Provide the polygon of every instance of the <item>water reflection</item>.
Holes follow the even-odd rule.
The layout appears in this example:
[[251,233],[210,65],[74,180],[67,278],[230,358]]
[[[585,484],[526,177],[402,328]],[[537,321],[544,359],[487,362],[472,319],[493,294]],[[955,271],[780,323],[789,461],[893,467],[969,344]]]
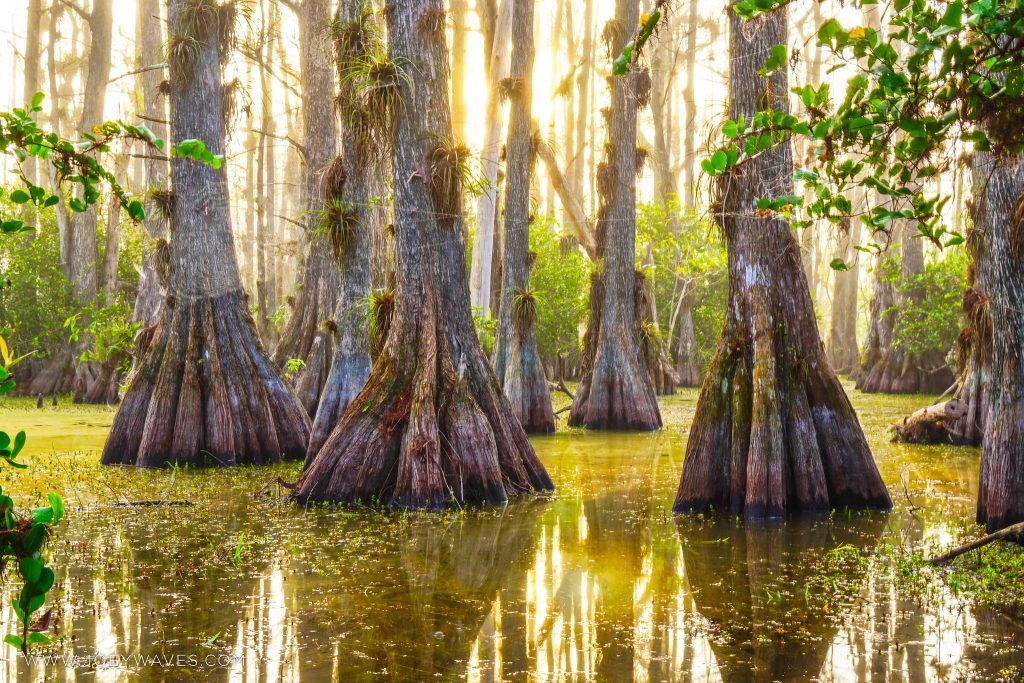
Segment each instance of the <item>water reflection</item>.
[[[61,655],[118,657],[99,667],[56,661],[29,666],[10,651],[0,654],[0,680],[137,681],[161,680],[268,681],[456,680],[479,681],[928,681],[995,680],[1003,668],[1024,661],[1024,631],[996,612],[971,610],[952,595],[916,597],[898,589],[891,563],[867,564],[885,546],[950,539],[949,520],[969,516],[976,482],[976,452],[918,449],[873,443],[884,476],[901,495],[900,475],[906,476],[908,496],[926,508],[911,515],[904,499],[891,515],[837,515],[759,524],[671,517],[669,510],[682,459],[680,434],[666,431],[658,436],[569,434],[538,440],[538,451],[559,487],[557,497],[495,511],[440,515],[367,514],[276,505],[250,496],[267,475],[196,475],[187,494],[196,507],[127,510],[97,503],[73,512],[53,546],[60,590],[56,600]],[[0,627],[9,632],[13,619],[9,598],[0,605]]]

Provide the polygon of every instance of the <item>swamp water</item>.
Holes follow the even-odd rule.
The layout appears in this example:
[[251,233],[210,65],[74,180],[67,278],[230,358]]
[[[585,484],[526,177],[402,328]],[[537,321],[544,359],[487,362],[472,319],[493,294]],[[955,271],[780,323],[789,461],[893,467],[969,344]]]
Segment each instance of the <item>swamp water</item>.
[[[638,681],[1017,681],[1024,665],[1024,627],[994,609],[974,607],[942,580],[916,586],[902,580],[908,548],[932,550],[951,545],[973,517],[978,471],[978,450],[889,444],[886,425],[927,402],[926,398],[852,396],[897,509],[890,513],[847,513],[753,524],[723,519],[675,518],[670,514],[697,392],[689,390],[661,401],[667,429],[653,435],[565,432],[533,441],[558,490],[553,496],[512,503],[505,510],[415,514],[296,507],[284,501],[279,487],[253,495],[276,476],[294,481],[299,465],[217,471],[138,471],[95,464],[114,410],[65,406],[38,410],[27,400],[0,401],[0,422],[7,431],[27,430],[29,470],[12,475],[4,469],[2,485],[26,506],[52,489],[64,496],[68,514],[49,547],[58,577],[51,603],[62,639],[49,653],[67,657],[30,665],[10,648],[0,651],[0,680],[158,681],[565,680]],[[5,597],[0,617],[3,633],[12,631],[10,599]],[[125,505],[128,501],[188,501],[188,506]]]

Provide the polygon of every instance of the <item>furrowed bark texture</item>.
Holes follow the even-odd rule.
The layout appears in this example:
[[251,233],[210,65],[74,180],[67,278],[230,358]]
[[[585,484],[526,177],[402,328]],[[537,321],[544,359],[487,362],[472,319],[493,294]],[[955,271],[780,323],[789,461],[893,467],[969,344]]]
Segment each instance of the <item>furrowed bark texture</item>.
[[644,356],[644,361],[656,395],[673,395],[680,381],[668,352],[667,345],[660,332],[657,321],[657,312],[654,300],[653,284],[639,269],[635,274],[635,286],[634,297],[635,301],[636,325],[640,333],[640,338]]
[[[304,456],[310,428],[309,419],[260,342],[241,283],[234,251],[225,171],[179,157],[171,163],[171,184],[175,199],[171,225],[169,293],[145,355],[134,372],[104,448],[101,463],[159,467],[173,463],[235,465],[265,463]],[[170,102],[172,144],[200,138],[215,155],[224,152],[224,138],[217,22],[195,29],[202,48],[187,69],[173,63]],[[190,0],[168,0],[169,31],[186,31]]]
[[[661,427],[661,417],[640,341],[636,315],[635,280],[635,226],[636,138],[637,126],[636,71],[631,71],[627,76],[613,78],[608,156],[598,173],[603,202],[598,219],[598,249],[601,271],[592,278],[591,313],[584,345],[584,376],[570,410],[569,425],[598,429],[654,430]],[[611,55],[618,55],[638,20],[637,0],[616,0],[615,36],[609,43]]]
[[470,308],[461,214],[461,183],[452,148],[442,142],[452,138],[447,88],[448,70],[443,7],[439,0],[389,0],[385,6],[392,63],[407,66],[399,88],[401,104],[396,113],[392,157],[394,177],[397,264],[395,314],[386,343],[365,385],[296,485],[295,496],[298,501],[382,502],[395,507],[434,509],[454,503],[503,503],[510,495],[554,488],[511,408],[477,339]]
[[[757,213],[756,199],[792,193],[792,157],[788,141],[773,150],[750,159],[718,179],[715,216],[728,241],[730,294],[723,334],[703,383],[688,442],[682,477],[674,505],[675,512],[701,512],[714,508],[755,518],[779,516],[789,512],[829,509],[846,505],[888,507],[892,505],[852,407],[823,350],[798,246],[785,219]],[[786,10],[778,10],[745,24],[735,14],[730,16],[730,117],[749,117],[767,101],[778,110],[786,109],[787,77],[784,69],[765,79],[756,73],[763,62],[750,56],[765,53],[774,45],[788,43]]]
[[1024,248],[1024,165],[1021,158],[998,160],[988,153],[974,153],[975,198],[974,228],[981,236],[980,255],[976,258],[977,278],[981,288],[982,299],[990,314],[992,335],[991,379],[988,383],[988,422],[983,431],[977,518],[990,532],[1024,520],[1024,269],[1022,263]]
[[[340,269],[340,289],[331,323],[318,337],[317,345],[333,345],[329,354],[312,354],[317,363],[325,363],[327,367],[304,373],[299,384],[299,397],[309,407],[306,396],[314,391],[311,379],[314,374],[322,374],[327,380],[319,389],[320,393],[306,459],[307,466],[327,440],[347,407],[362,388],[370,372],[371,361],[367,343],[368,331],[363,323],[362,307],[366,303],[371,281],[371,231],[374,225],[369,202],[371,182],[379,178],[380,164],[373,158],[364,140],[348,125],[343,136],[342,153],[334,162],[330,175],[341,183],[330,183],[325,176],[324,191],[338,194],[329,198],[354,212],[350,219],[354,225],[336,255]],[[362,20],[363,0],[343,0],[339,5],[335,24],[341,28]],[[336,59],[340,75],[359,54],[342,54],[340,45]],[[351,98],[350,85],[341,77],[341,95],[343,99]]]
[[531,80],[534,55],[533,34],[533,0],[515,0],[513,10],[509,129],[506,150],[507,167],[502,255],[502,285],[494,363],[495,371],[518,419],[528,433],[549,433],[554,431],[555,424],[550,395],[534,334],[535,302],[529,289],[530,271],[529,234],[531,221],[530,186],[534,158],[531,109],[532,103]]
[[303,178],[308,251],[294,298],[294,307],[274,352],[274,362],[283,368],[289,359],[301,359],[307,364],[300,376],[300,397],[311,417],[315,415],[320,393],[326,380],[326,368],[330,368],[333,346],[325,336],[324,324],[331,319],[339,292],[338,268],[325,235],[316,228],[324,206],[325,195],[320,181],[337,152],[335,118],[333,106],[334,82],[332,51],[330,36],[330,3],[326,0],[302,0],[297,9],[300,36],[299,53],[302,84],[303,145],[304,151]]

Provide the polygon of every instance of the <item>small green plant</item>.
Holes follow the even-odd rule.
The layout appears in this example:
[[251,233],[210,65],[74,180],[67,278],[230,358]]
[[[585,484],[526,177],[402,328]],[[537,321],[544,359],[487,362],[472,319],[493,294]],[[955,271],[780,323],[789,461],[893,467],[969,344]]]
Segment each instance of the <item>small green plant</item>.
[[[19,633],[12,633],[4,637],[3,641],[27,654],[30,645],[51,643],[50,639],[43,631],[49,626],[49,612],[37,621],[36,614],[42,607],[55,579],[54,571],[47,564],[42,551],[51,529],[64,515],[63,503],[59,496],[52,493],[47,496],[48,506],[33,509],[28,515],[18,510],[13,499],[0,488],[0,576],[8,565],[15,564],[22,582],[21,592],[12,604],[19,626]],[[28,466],[17,459],[27,440],[24,430],[12,437],[6,431],[0,431],[0,463],[14,470],[24,469]],[[15,387],[15,380],[10,370],[26,356],[14,357],[4,340],[0,337],[0,395]]]
[[286,361],[285,368],[286,378],[291,379],[298,375],[305,365],[305,361],[300,358],[290,358]]

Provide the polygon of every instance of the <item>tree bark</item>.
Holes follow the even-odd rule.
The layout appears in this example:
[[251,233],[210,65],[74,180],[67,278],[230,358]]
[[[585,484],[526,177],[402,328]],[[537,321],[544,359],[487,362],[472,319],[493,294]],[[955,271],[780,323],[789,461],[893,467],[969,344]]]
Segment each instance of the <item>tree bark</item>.
[[554,432],[555,424],[550,394],[539,355],[534,331],[535,313],[535,297],[530,288],[530,263],[529,232],[531,228],[530,189],[533,162],[532,89],[531,84],[534,55],[533,32],[534,0],[513,0],[512,49],[509,89],[510,107],[506,159],[507,174],[505,188],[504,232],[502,242],[502,269],[501,300],[494,356],[495,371],[516,416],[528,434]]
[[[980,251],[975,262],[979,306],[987,310],[991,327],[991,372],[986,391],[978,392],[979,386],[972,387],[982,396],[964,396],[969,405],[981,399],[987,403],[968,413],[968,417],[981,418],[982,449],[977,518],[990,532],[1024,520],[1024,269],[1021,262],[1024,240],[1024,156],[1013,159],[996,159],[990,153],[975,152],[973,162],[975,190],[973,201],[973,229],[980,238]],[[979,339],[980,361],[973,370],[984,374],[985,348]]]
[[[340,288],[331,322],[319,333],[314,345],[315,349],[331,347],[328,352],[311,354],[311,358],[318,366],[311,369],[308,362],[297,389],[300,397],[306,407],[315,406],[315,418],[306,459],[307,466],[320,450],[341,418],[345,410],[362,388],[370,372],[371,360],[367,342],[368,330],[364,322],[363,308],[366,304],[371,285],[370,258],[373,223],[370,202],[370,186],[379,176],[381,169],[366,141],[350,125],[344,131],[340,154],[324,177],[324,191],[332,201],[352,212],[347,218],[353,225],[346,240],[337,240],[336,255],[340,269]],[[369,35],[347,52],[344,41],[339,41],[335,59],[338,69],[340,96],[344,108],[349,111],[356,106],[351,85],[342,76],[371,47],[360,43],[371,40]],[[369,26],[370,19],[364,15],[364,0],[342,0],[338,7],[335,24],[339,32],[349,32],[354,27]],[[319,386],[315,386],[312,377],[325,377]],[[315,392],[318,399],[315,403],[307,398]],[[344,226],[332,226],[337,230]]]
[[[661,418],[640,341],[636,315],[635,276],[635,250],[636,212],[635,207],[637,110],[636,85],[637,73],[632,69],[627,76],[613,78],[609,134],[608,157],[600,169],[603,203],[599,212],[597,244],[601,271],[592,276],[591,313],[584,345],[584,375],[570,411],[569,425],[589,428],[651,430],[661,428]],[[611,55],[618,55],[638,21],[638,0],[616,0],[615,34],[609,45]]]
[[[40,91],[41,71],[41,20],[43,15],[42,0],[28,0],[26,29],[24,46],[23,87],[23,104],[28,105],[36,92]],[[36,158],[30,155],[22,164],[22,171],[31,182],[38,183]]]
[[[687,445],[682,476],[674,506],[676,512],[728,511],[751,518],[775,517],[791,512],[867,506],[891,508],[891,501],[871,455],[857,417],[822,348],[799,248],[786,221],[775,215],[763,216],[756,211],[757,198],[792,193],[792,155],[789,141],[743,163],[716,181],[716,219],[727,239],[730,292],[722,338],[703,383]],[[730,118],[749,117],[767,104],[777,110],[788,111],[786,69],[778,70],[767,80],[756,73],[764,62],[749,55],[767,53],[773,45],[787,44],[787,14],[784,8],[747,23],[730,12]]]
[[396,111],[392,163],[394,177],[397,266],[395,312],[385,344],[363,389],[345,412],[326,443],[300,477],[294,495],[298,501],[382,502],[394,507],[434,509],[454,504],[497,504],[511,495],[552,488],[551,481],[531,446],[478,342],[471,314],[462,227],[460,162],[465,150],[450,145],[451,133],[443,6],[440,0],[388,0],[385,7],[388,28],[390,61],[397,65],[416,64],[406,69],[397,89],[402,103]]
[[332,345],[323,339],[325,323],[331,319],[339,291],[338,265],[332,256],[326,235],[316,229],[324,207],[325,196],[321,188],[321,179],[336,154],[337,147],[333,103],[335,89],[330,34],[329,0],[302,0],[297,9],[299,28],[299,56],[302,79],[303,156],[302,179],[305,202],[304,219],[308,251],[295,295],[293,310],[274,352],[274,360],[281,368],[292,358],[303,360],[306,364],[300,381],[316,389],[312,392],[301,392],[304,404],[311,416],[315,415],[320,392],[326,379],[326,372],[317,372],[331,365]]
[[[134,372],[103,450],[101,463],[159,467],[171,464],[218,465],[258,464],[304,457],[310,426],[308,417],[261,345],[238,272],[231,227],[226,172],[182,157],[171,161],[171,181],[174,203],[171,225],[169,294],[145,356]],[[225,152],[219,36],[221,11],[214,12],[209,21],[195,22],[189,0],[167,0],[169,35],[197,40],[200,49],[194,59],[171,58],[170,112],[172,145],[188,139],[202,139],[213,154]]]
[[695,174],[696,163],[695,152],[695,139],[699,121],[696,106],[695,66],[698,59],[697,44],[697,36],[699,17],[699,2],[690,2],[687,16],[687,42],[684,54],[686,75],[685,101],[686,121],[684,127],[683,164],[684,174],[684,209],[692,209],[695,205],[696,187]]

